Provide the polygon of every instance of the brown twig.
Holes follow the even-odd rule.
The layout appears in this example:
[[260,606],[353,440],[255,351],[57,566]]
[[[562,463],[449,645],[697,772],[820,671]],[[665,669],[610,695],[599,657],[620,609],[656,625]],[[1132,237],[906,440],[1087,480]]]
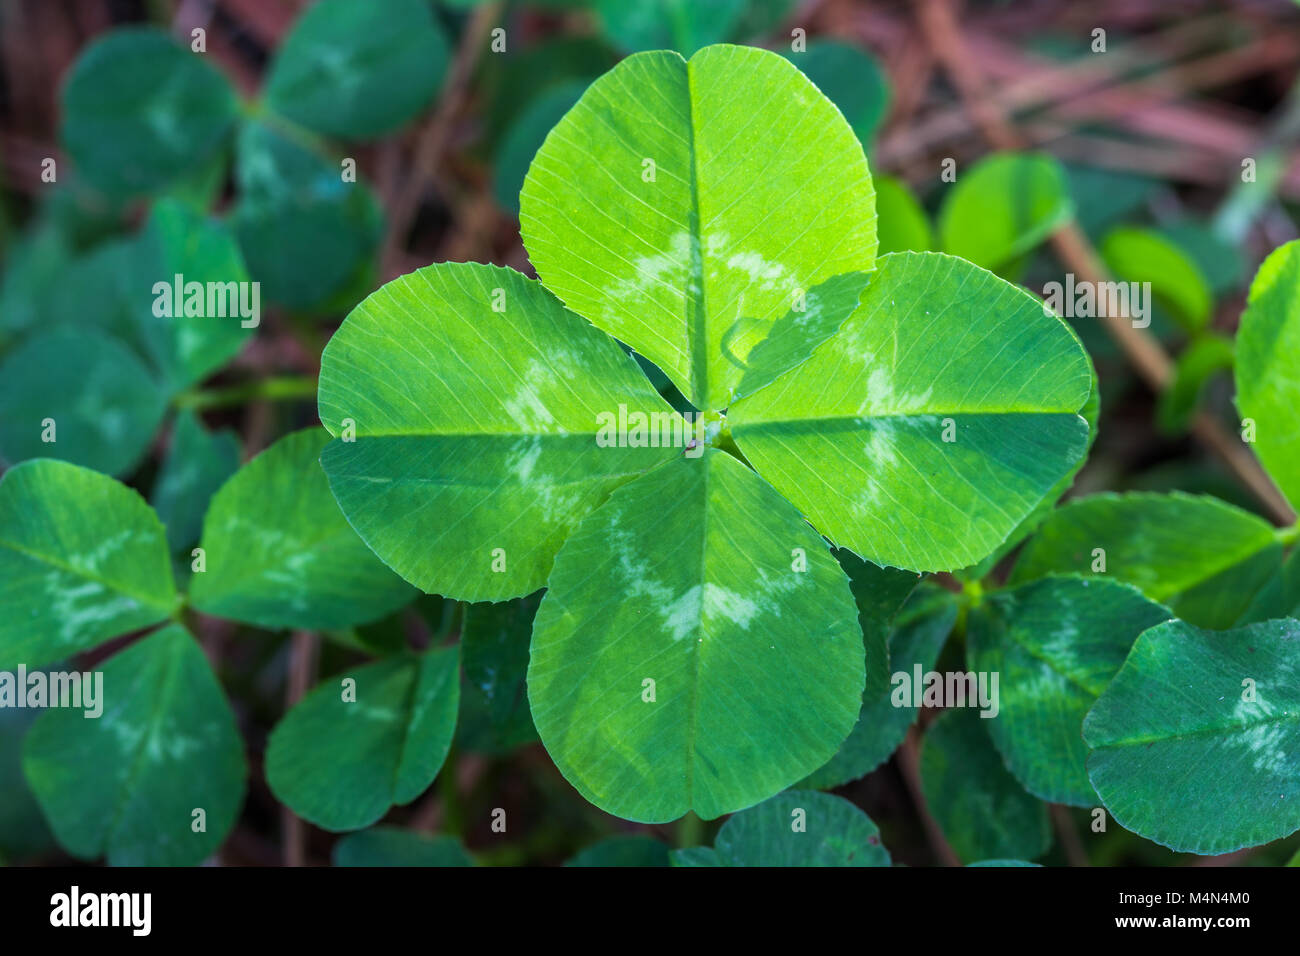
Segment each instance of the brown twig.
[[284,3],[268,3],[263,0],[220,0],[224,10],[255,38],[269,49],[275,49],[293,21],[296,11]]
[[[305,631],[294,631],[291,637],[288,676],[286,687],[285,707],[286,713],[305,695],[313,680],[316,663],[316,639],[313,633]],[[281,821],[284,844],[284,865],[294,867],[306,865],[306,828],[304,822],[287,807],[281,807]]]
[[458,228],[448,232],[436,255],[440,261],[469,261],[491,256],[492,236],[500,217],[499,207],[494,197],[487,191],[466,194],[453,203]]
[[885,120],[885,129],[905,129],[911,124],[912,118],[921,104],[935,67],[933,56],[928,46],[910,35],[887,62],[889,75],[893,77],[896,93]]
[[469,81],[483,49],[488,32],[497,21],[503,4],[494,2],[478,7],[466,26],[444,85],[444,90],[430,118],[418,134],[414,160],[405,180],[395,191],[395,198],[389,211],[390,223],[381,256],[385,280],[401,275],[404,246],[418,211],[421,198],[450,140],[452,129],[467,100]]
[[909,730],[896,754],[897,763],[914,805],[920,818],[934,855],[943,866],[961,866],[960,859],[947,840],[941,828],[930,812],[924,796],[919,769],[919,732],[914,724]]
[[[1147,144],[1110,141],[1106,147],[1137,168],[1166,178],[1210,184],[1222,183],[1225,170],[1250,153],[1256,132],[1240,113],[1221,104],[1187,105],[1175,101],[1191,92],[1221,86],[1272,70],[1284,69],[1294,62],[1300,38],[1295,29],[1277,29],[1233,49],[1201,51],[1205,44],[1223,36],[1224,21],[1216,15],[1187,22],[1109,52],[1064,65],[1037,57],[991,35],[988,29],[958,37],[968,73],[1000,81],[996,89],[983,88],[984,108],[1009,117],[1016,112],[1033,114],[1014,128],[1024,147],[1052,141],[1069,132],[1071,139],[1058,147],[1093,150],[1094,142],[1079,143],[1077,124],[1096,119],[1141,135]],[[964,102],[907,125],[892,123],[874,158],[884,167],[900,167],[919,154],[967,137],[977,125]],[[859,21],[858,33],[876,43],[895,37],[890,49],[902,43],[901,26],[879,18]],[[1280,188],[1287,196],[1300,196],[1300,159],[1297,155]],[[1105,156],[1083,155],[1106,166]],[[1140,67],[1142,75],[1132,80],[1128,76]]]
[[1015,149],[1021,141],[997,101],[988,94],[980,68],[965,52],[964,45],[952,6],[948,0],[921,0],[917,11],[923,33],[927,36],[936,57],[950,75],[960,94],[965,108],[986,138],[1000,149]]
[[1051,804],[1049,810],[1054,827],[1067,860],[1072,867],[1089,867],[1091,863],[1070,814],[1070,808],[1057,804]]

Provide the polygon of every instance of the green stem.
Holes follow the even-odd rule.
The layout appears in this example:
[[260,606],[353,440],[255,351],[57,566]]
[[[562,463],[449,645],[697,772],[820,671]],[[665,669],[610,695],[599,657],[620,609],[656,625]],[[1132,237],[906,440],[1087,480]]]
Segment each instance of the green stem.
[[676,835],[679,847],[685,848],[703,845],[705,838],[705,822],[692,811],[688,811],[679,821],[676,830]]
[[205,390],[193,389],[181,393],[174,398],[173,404],[176,408],[197,411],[239,405],[254,400],[289,400],[315,397],[317,390],[317,378],[308,376],[290,376],[269,378],[226,387]]
[[463,833],[464,819],[464,809],[458,787],[456,768],[458,754],[453,747],[449,753],[438,776],[437,784],[439,794],[443,802],[444,812],[440,832],[459,837]]
[[1300,540],[1300,524],[1296,524],[1285,528],[1277,529],[1276,534],[1277,539],[1285,546],[1293,544]]

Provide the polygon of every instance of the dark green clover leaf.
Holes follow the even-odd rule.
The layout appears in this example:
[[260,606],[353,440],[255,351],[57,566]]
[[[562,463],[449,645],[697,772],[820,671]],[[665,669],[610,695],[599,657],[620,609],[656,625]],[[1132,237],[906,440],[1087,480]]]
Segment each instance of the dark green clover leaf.
[[427,789],[446,760],[454,733],[459,696],[457,650],[441,649],[418,656],[404,655],[382,660],[325,680],[293,708],[272,731],[266,753],[266,778],[275,795],[298,815],[329,831],[360,829],[376,822],[393,806],[409,803]]
[[351,528],[332,497],[318,457],[330,438],[322,429],[308,429],[286,436],[242,468],[214,495],[203,526],[204,571],[193,574],[191,594],[194,605],[205,612],[270,628],[337,629],[374,620],[411,601],[416,592],[376,558]]
[[542,594],[538,593],[527,597],[494,604],[474,604],[466,608],[461,634],[461,649],[464,677],[458,731],[458,747],[495,754],[538,740],[528,706],[526,678],[533,621]]
[[[902,741],[919,716],[919,710],[912,706],[897,706],[894,701],[895,684],[888,684],[866,694],[855,727],[831,760],[800,782],[797,786],[813,789],[830,789],[864,776],[886,761]],[[899,613],[888,641],[888,662],[892,672],[906,674],[911,681],[918,666],[923,674],[932,670],[956,620],[958,608],[952,593],[937,586],[926,586],[918,590]],[[870,633],[864,620],[864,632]]]
[[93,329],[61,327],[33,335],[0,359],[0,457],[11,464],[39,457],[57,458],[113,475],[126,475],[140,462],[165,414],[168,392],[147,366],[118,340]]
[[1181,621],[1169,621],[1141,634],[1122,668],[1089,713],[1082,727],[1089,748],[1088,773],[1103,803],[1122,826],[1177,851],[1218,855],[1278,839],[1300,829],[1300,622],[1286,618],[1222,632],[1201,630]]
[[345,181],[340,160],[304,131],[249,121],[241,128],[237,148],[236,178],[240,188],[239,200],[232,213],[232,223],[252,277],[260,282],[263,300],[303,311],[318,308],[349,289],[358,276],[368,274],[383,233],[383,214],[370,188],[362,180]]
[[104,475],[60,461],[39,458],[11,468],[0,480],[0,670],[11,670],[18,664],[35,666],[61,660],[116,636],[155,624],[174,614],[178,604],[163,526],[139,494]]
[[1095,806],[1096,797],[1085,771],[1087,754],[1081,730],[1084,717],[1124,661],[1139,633],[1173,616],[1166,608],[1143,597],[1136,588],[1113,580],[1048,577],[1008,590],[995,592],[970,611],[967,622],[968,667],[974,672],[999,673],[1000,705],[997,717],[987,721],[987,729],[1010,770],[1031,793],[1047,801],[1082,806]]
[[0,865],[21,864],[54,848],[55,842],[38,804],[22,774],[21,757],[23,740],[28,729],[40,712],[28,709],[4,708],[0,710],[0,789],[4,794],[4,800],[0,802]]
[[25,741],[23,770],[59,842],[72,854],[88,859],[106,855],[111,866],[198,865],[220,845],[235,822],[242,799],[247,768],[234,716],[203,652],[189,632],[171,624],[112,657],[101,666],[103,714],[93,720],[77,709],[50,709],[35,722]]
[[566,867],[666,867],[671,866],[668,847],[660,841],[649,836],[627,835],[611,837],[586,848],[565,863]]
[[233,129],[239,112],[234,92],[224,77],[199,54],[189,52],[157,28],[115,29],[88,46],[76,61],[62,91],[61,140],[87,181],[110,195],[128,195],[159,190],[191,171],[221,146]]
[[239,468],[240,450],[238,438],[232,430],[208,431],[193,413],[186,411],[178,414],[173,424],[170,446],[152,490],[151,502],[167,530],[168,539],[173,552],[186,554],[199,539],[204,516],[214,493]]
[[431,99],[440,84],[449,59],[449,46],[428,4],[419,0],[386,0],[384,4],[358,3],[353,0],[321,0],[307,8],[281,43],[270,68],[265,92],[267,107],[297,123],[324,134],[349,139],[371,139],[390,133],[414,117]]
[[447,836],[430,836],[422,833],[391,827],[377,826],[345,836],[335,844],[332,857],[335,866],[344,867],[467,867],[475,865],[473,859],[457,839]]
[[1201,626],[1222,628],[1231,626],[1245,610],[1252,597],[1280,566],[1282,547],[1274,530],[1264,520],[1214,498],[1182,494],[1131,493],[1122,495],[1098,494],[1070,502],[1047,517],[1020,555],[1011,575],[1011,583],[1022,583],[1050,573],[1106,577],[1135,585],[1150,599],[1168,605],[1175,615]]
[[1025,792],[1007,769],[989,737],[989,728],[999,717],[983,718],[982,711],[968,707],[955,707],[944,711],[930,726],[923,739],[920,757],[920,769],[925,800],[956,854],[964,861],[1006,857],[1032,859],[1045,853],[1052,844],[1051,828],[1046,805]]
[[843,798],[814,791],[790,790],[731,817],[718,832],[713,849],[695,848],[673,851],[674,866],[847,867],[889,866],[891,861],[874,822],[856,806]]

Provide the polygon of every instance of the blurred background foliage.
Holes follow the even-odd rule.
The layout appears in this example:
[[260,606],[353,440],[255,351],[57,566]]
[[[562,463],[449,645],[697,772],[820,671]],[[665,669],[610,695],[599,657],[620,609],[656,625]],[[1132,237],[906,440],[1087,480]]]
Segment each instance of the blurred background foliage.
[[[1204,435],[1236,431],[1231,399],[1232,340],[1251,274],[1270,249],[1299,235],[1300,13],[1289,1],[997,0],[511,0],[0,0],[0,463],[53,454],[124,479],[158,507],[183,572],[210,496],[241,464],[290,431],[313,423],[321,348],[350,308],[384,281],[436,260],[479,260],[531,271],[518,235],[518,192],[536,148],[592,80],[630,52],[734,42],[764,46],[791,58],[837,105],[865,147],[878,187],[882,251],[941,248],[1039,291],[1085,262],[1128,281],[1151,281],[1156,301],[1145,362],[1095,318],[1072,320],[1098,367],[1101,412],[1094,449],[1071,494],[1107,489],[1208,492],[1268,517],[1278,517]],[[663,847],[710,843],[714,824],[635,825],[603,815],[574,794],[537,743],[520,682],[535,599],[470,608],[426,596],[382,621],[320,641],[198,616],[198,635],[231,700],[253,764],[246,804],[220,858],[250,864],[395,861],[489,863],[667,863]],[[462,711],[452,755],[430,791],[374,829],[341,840],[288,815],[267,788],[260,765],[269,729],[313,681],[384,650],[475,634],[464,646]],[[890,761],[835,790],[869,812],[896,860],[921,866],[940,854],[920,814],[915,729]],[[261,326],[213,325],[181,335],[152,315],[152,285],[171,276],[261,283]],[[18,753],[31,714],[0,710],[0,859],[65,863],[21,777]],[[1087,812],[1054,808],[1044,863],[1161,864],[1189,861],[1119,829],[1091,839]],[[25,423],[35,413],[59,420],[58,445],[44,445]],[[1293,838],[1239,859],[1277,863],[1295,850]],[[493,809],[507,810],[508,834],[491,832]]]

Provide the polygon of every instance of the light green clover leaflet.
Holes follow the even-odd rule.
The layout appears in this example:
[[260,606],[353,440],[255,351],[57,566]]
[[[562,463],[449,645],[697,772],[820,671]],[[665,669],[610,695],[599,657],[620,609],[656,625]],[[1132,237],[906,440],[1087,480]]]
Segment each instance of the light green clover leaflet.
[[21,663],[32,666],[50,663],[95,646],[107,639],[163,621],[175,611],[177,601],[163,525],[137,492],[98,472],[53,459],[37,459],[12,467],[0,481],[0,670],[8,670]]
[[1175,850],[1216,855],[1282,838],[1300,828],[1300,621],[1288,619],[1264,622],[1225,632],[1206,631],[1176,620],[1149,629],[1140,636],[1122,667],[1082,724],[1084,739],[1091,750],[1087,763],[1090,778],[1107,809],[1123,827]]
[[[383,561],[420,589],[470,601],[506,599],[525,595],[544,585],[556,552],[583,515],[602,502],[613,488],[680,451],[665,447],[601,447],[596,441],[601,413],[615,414],[621,404],[648,413],[674,414],[616,342],[567,310],[539,284],[509,269],[469,263],[444,263],[421,269],[382,286],[356,308],[324,349],[318,407],[322,422],[335,437],[321,457],[333,493],[352,526]],[[355,441],[343,440],[347,420],[355,423]]]
[[938,220],[938,235],[943,250],[1001,274],[1018,271],[1018,261],[1072,216],[1073,209],[1065,174],[1058,161],[1043,153],[1002,153],[992,154],[958,177],[957,181],[946,193]]
[[1300,296],[1296,291],[1300,280],[1300,242],[1293,241],[1274,250],[1261,266],[1251,286],[1248,305],[1242,316],[1237,342],[1237,403],[1243,416],[1255,421],[1256,449],[1259,458],[1294,508],[1300,509],[1300,421],[1295,413],[1300,402]]
[[1085,452],[1089,428],[1078,412],[1090,396],[1091,374],[1087,358],[1073,333],[1028,293],[963,260],[937,253],[899,253],[881,258],[857,310],[809,360],[729,410],[733,438],[750,462],[828,538],[875,563],[918,571],[948,570],[974,564],[1000,543]]
[[1253,597],[1250,604],[1237,622],[1238,625],[1286,617],[1300,617],[1300,548],[1294,548],[1283,564]]
[[671,865],[668,847],[662,842],[652,837],[640,835],[617,835],[606,839],[584,849],[564,863],[565,867],[667,867]]
[[927,251],[934,247],[933,232],[927,214],[914,194],[903,181],[887,176],[876,176],[874,180],[878,218],[879,255],[905,251]]
[[1099,251],[1106,265],[1119,280],[1132,283],[1149,282],[1155,300],[1169,310],[1172,318],[1191,333],[1204,328],[1213,316],[1213,294],[1208,281],[1194,259],[1170,238],[1152,229],[1121,226],[1110,231],[1103,240]]
[[[689,62],[671,51],[634,54],[592,84],[577,105],[556,125],[535,157],[520,196],[521,235],[540,280],[569,307],[656,363],[699,410],[720,410],[738,395],[752,392],[801,359],[837,328],[855,305],[863,274],[872,268],[876,245],[874,194],[863,149],[838,109],[787,60],[768,51],[719,44],[697,52]],[[754,353],[760,343],[795,339],[801,349],[776,348]]]
[[[774,490],[730,455],[709,448],[702,459],[671,461],[615,491],[605,505],[588,515],[560,552],[535,621],[527,690],[536,727],[553,760],[578,791],[606,811],[645,823],[672,820],[691,809],[706,819],[752,805],[817,769],[833,755],[856,721],[865,677],[862,635],[847,578],[821,539]],[[806,558],[806,571],[794,567],[800,553]]]

